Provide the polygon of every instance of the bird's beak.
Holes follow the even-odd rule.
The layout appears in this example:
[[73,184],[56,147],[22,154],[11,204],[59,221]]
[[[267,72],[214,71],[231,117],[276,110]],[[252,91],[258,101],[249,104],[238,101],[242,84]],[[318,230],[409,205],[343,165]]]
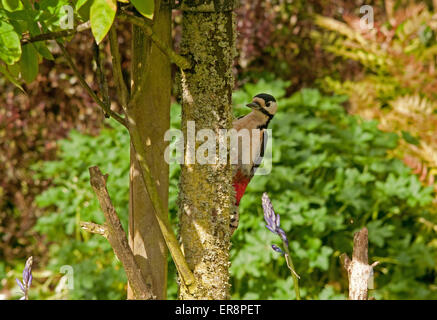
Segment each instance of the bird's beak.
[[260,107],[259,103],[255,102],[252,102],[246,105],[246,106],[252,109],[258,110],[259,108],[260,110],[261,105]]

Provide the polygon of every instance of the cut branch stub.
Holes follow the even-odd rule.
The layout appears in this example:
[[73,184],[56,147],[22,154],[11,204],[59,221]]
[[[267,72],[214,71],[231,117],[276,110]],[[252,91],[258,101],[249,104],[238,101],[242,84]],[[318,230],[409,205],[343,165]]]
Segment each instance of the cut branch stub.
[[349,284],[349,300],[368,300],[368,295],[369,284],[373,279],[373,268],[380,262],[375,262],[371,265],[368,264],[368,231],[365,227],[354,234],[354,241],[352,261],[344,252],[340,257],[348,274]]
[[104,226],[90,222],[86,222],[82,221],[80,223],[81,228],[86,231],[91,233],[98,234],[99,234],[108,239],[107,228]]
[[116,255],[123,265],[130,285],[137,299],[154,299],[150,285],[147,284],[136,261],[128,242],[125,232],[118,217],[117,213],[111,201],[106,185],[107,176],[102,174],[98,166],[89,167],[90,177],[90,183],[98,199],[101,208],[104,214],[106,222],[105,226],[101,226],[93,223],[85,222],[81,222],[82,229],[105,236],[111,245]]

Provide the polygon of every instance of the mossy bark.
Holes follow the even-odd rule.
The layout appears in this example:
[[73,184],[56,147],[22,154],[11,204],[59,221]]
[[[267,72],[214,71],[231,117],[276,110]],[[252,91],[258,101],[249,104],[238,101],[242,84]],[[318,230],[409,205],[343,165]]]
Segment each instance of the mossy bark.
[[[132,51],[133,55],[132,66],[132,97],[138,91],[137,98],[129,108],[129,113],[135,122],[146,150],[146,160],[157,185],[159,195],[166,211],[168,206],[169,170],[168,165],[164,160],[164,152],[167,145],[164,140],[164,134],[170,127],[171,79],[171,68],[169,60],[150,40],[139,28],[134,26],[133,30]],[[154,295],[159,299],[166,299],[167,281],[167,260],[168,250],[156,219],[153,207],[147,193],[134,152],[131,146],[130,199],[129,242],[142,273],[146,278],[147,283],[151,284]],[[153,30],[167,45],[171,47],[171,9],[162,3],[159,14],[155,16]],[[128,288],[128,299],[134,299],[133,294]],[[144,88],[139,86],[145,76]]]
[[[220,165],[218,147],[215,156],[216,164],[188,164],[188,159],[193,156],[185,143],[185,163],[182,167],[179,198],[180,216],[180,239],[187,262],[197,280],[197,290],[190,292],[181,284],[179,295],[180,299],[229,299],[229,281],[230,217],[233,196],[231,168],[229,162]],[[191,58],[193,65],[192,69],[181,72],[182,99],[182,128],[187,143],[187,121],[194,121],[196,132],[202,129],[212,129],[216,133],[217,147],[220,129],[229,129],[232,125],[232,107],[231,103],[233,83],[232,66],[235,49],[235,17],[233,11],[200,12],[196,10],[197,1],[183,1],[183,33],[181,45],[181,54]],[[202,7],[209,8],[219,1],[202,1]]]

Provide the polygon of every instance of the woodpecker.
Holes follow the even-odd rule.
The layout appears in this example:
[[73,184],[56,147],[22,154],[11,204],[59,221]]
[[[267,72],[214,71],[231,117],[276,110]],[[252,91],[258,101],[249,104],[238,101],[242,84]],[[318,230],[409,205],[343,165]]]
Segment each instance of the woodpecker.
[[[242,153],[240,149],[238,151],[238,164],[233,165],[233,186],[235,190],[236,200],[230,223],[231,235],[235,231],[239,223],[239,215],[238,208],[240,201],[243,196],[247,186],[254,175],[256,170],[259,166],[264,155],[264,151],[267,145],[267,135],[266,130],[270,122],[274,116],[277,110],[277,104],[275,99],[271,94],[262,93],[255,96],[252,101],[246,106],[252,109],[250,113],[233,121],[233,128],[237,131],[244,129],[248,129],[251,134],[253,129],[260,129],[260,137],[259,142],[251,139],[250,150],[250,159],[249,163],[243,164],[242,157]],[[258,156],[253,162],[252,155]],[[242,146],[243,149],[249,146]],[[251,148],[255,149],[253,153]]]

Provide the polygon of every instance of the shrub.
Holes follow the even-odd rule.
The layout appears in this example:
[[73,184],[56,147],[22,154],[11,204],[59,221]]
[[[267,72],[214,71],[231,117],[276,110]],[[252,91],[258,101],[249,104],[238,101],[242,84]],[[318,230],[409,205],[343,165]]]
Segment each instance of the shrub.
[[[347,277],[339,262],[339,255],[344,252],[351,253],[353,233],[365,225],[369,230],[369,258],[382,262],[375,270],[375,290],[370,293],[378,299],[413,298],[435,298],[435,268],[437,256],[432,231],[437,219],[431,207],[434,194],[432,188],[423,186],[415,175],[399,160],[388,155],[398,144],[398,135],[379,131],[376,121],[366,121],[346,113],[341,105],[346,100],[344,96],[323,96],[318,90],[306,89],[284,99],[286,82],[261,80],[255,85],[248,85],[234,94],[237,115],[246,112],[240,105],[249,101],[255,93],[268,92],[278,97],[279,111],[272,122],[273,136],[273,170],[269,176],[255,176],[240,204],[240,226],[233,238],[231,276],[233,298],[252,299],[293,299],[292,281],[284,261],[269,246],[277,240],[264,226],[260,195],[265,191],[269,194],[277,213],[281,214],[281,224],[290,239],[290,249],[296,269],[301,277],[301,293],[304,299],[333,299],[344,298],[347,291]],[[50,261],[47,268],[57,273],[63,264],[73,265],[75,273],[75,287],[69,298],[125,298],[125,276],[106,240],[99,236],[84,233],[78,226],[79,220],[89,220],[101,223],[103,218],[89,183],[88,166],[99,165],[104,173],[109,173],[108,188],[122,221],[126,225],[128,202],[128,135],[121,127],[115,126],[114,130],[104,129],[98,138],[82,135],[73,130],[69,139],[62,141],[58,160],[45,163],[40,171],[42,177],[53,179],[53,186],[38,197],[38,204],[47,207],[47,214],[39,219],[35,229],[45,236],[50,249]],[[170,169],[170,215],[174,226],[176,222],[179,165],[172,165]],[[169,280],[169,298],[176,298],[175,268],[170,263]],[[180,106],[174,105],[172,109],[172,127],[179,127]]]
[[[340,104],[346,100],[344,96],[323,97],[318,90],[305,89],[290,97],[278,99],[279,111],[272,122],[273,142],[273,170],[269,176],[256,176],[249,185],[248,190],[240,205],[240,227],[233,238],[232,269],[233,297],[247,299],[286,299],[293,297],[292,280],[284,261],[269,246],[275,239],[263,225],[261,199],[262,192],[266,191],[272,200],[275,210],[281,215],[281,226],[287,231],[296,270],[301,275],[301,293],[304,299],[327,299],[344,297],[347,290],[347,276],[340,265],[339,255],[344,252],[351,253],[353,233],[365,225],[369,230],[369,256],[371,261],[379,260],[382,264],[375,269],[375,290],[370,293],[379,299],[423,299],[436,297],[434,283],[437,254],[432,228],[435,228],[436,216],[432,208],[433,191],[431,187],[424,187],[410,169],[399,160],[388,155],[396,147],[399,140],[397,134],[379,131],[377,121],[364,121],[358,117],[348,115]],[[276,82],[271,90],[266,83],[250,86],[235,95],[236,104],[248,101],[255,92],[265,91],[278,94],[282,82]]]
[[60,268],[64,265],[69,265],[73,267],[74,275],[74,290],[70,290],[69,299],[121,299],[126,297],[126,278],[120,262],[116,258],[107,240],[100,235],[90,234],[82,230],[79,225],[79,221],[93,221],[97,223],[104,223],[104,217],[90,185],[88,168],[93,165],[97,165],[106,173],[110,173],[108,180],[108,189],[124,227],[127,231],[128,208],[129,164],[129,135],[118,124],[114,124],[115,129],[105,129],[96,137],[82,134],[76,131],[71,131],[68,139],[60,141],[58,160],[43,163],[42,167],[34,166],[35,170],[39,171],[38,176],[52,179],[52,186],[37,197],[35,202],[41,207],[45,207],[46,214],[38,218],[34,229],[45,237],[45,242],[49,247],[49,263],[45,268],[60,278]]
[[437,171],[437,158],[435,157],[437,146],[435,135],[437,120],[436,112],[437,108],[436,95],[437,84],[435,64],[437,44],[436,38],[437,26],[434,20],[432,11],[428,9],[424,2],[399,6],[396,11],[388,12],[388,18],[375,22],[374,28],[369,30],[360,28],[359,16],[353,15],[344,15],[344,22],[326,17],[317,17],[316,22],[324,31],[320,33],[313,32],[313,37],[318,40],[326,51],[335,54],[344,61],[354,61],[360,63],[364,71],[362,75],[347,79],[333,75],[327,76],[319,80],[323,89],[340,94],[347,94],[350,98],[350,112],[368,119],[378,119],[381,130],[399,133],[402,138],[394,151],[398,157],[403,158],[406,164],[413,168],[424,184],[434,185],[437,191],[437,186],[434,182]]

